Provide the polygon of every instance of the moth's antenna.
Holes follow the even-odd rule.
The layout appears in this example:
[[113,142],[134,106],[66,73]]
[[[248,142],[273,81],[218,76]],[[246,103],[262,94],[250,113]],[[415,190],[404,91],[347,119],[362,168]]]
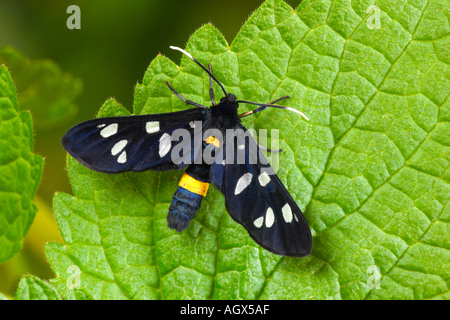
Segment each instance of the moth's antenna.
[[256,105],[261,107],[263,108],[257,108],[256,110],[250,111],[239,116],[241,116],[241,117],[249,115],[263,110],[264,108],[269,107],[279,108],[294,112],[301,115],[303,117],[308,121],[309,121],[309,119],[306,115],[299,111],[290,107],[283,106],[272,104],[265,104],[247,101],[243,100],[239,100],[238,103],[246,103]]
[[226,97],[227,95],[227,93],[224,87],[210,71],[198,61],[189,53],[186,51],[178,47],[174,46],[170,46],[171,49],[176,50],[181,52],[187,56],[192,60],[210,75],[212,79],[213,79],[218,83],[225,95]]

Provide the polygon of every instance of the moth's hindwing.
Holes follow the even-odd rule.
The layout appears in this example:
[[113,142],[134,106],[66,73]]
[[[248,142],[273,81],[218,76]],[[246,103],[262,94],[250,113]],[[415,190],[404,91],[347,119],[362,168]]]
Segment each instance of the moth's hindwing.
[[[237,134],[235,141],[225,141],[223,148],[223,162],[219,160],[214,163],[211,168],[211,176],[212,182],[225,196],[226,207],[232,218],[243,226],[257,243],[267,250],[280,255],[302,257],[310,254],[312,247],[312,239],[309,227],[300,209],[287,191],[258,148],[256,143],[249,135]],[[235,152],[232,156],[226,154],[228,149],[226,144],[235,143]],[[238,164],[238,153],[241,149],[246,157],[244,163]],[[241,124],[236,127],[244,132],[248,131]],[[253,150],[258,150],[255,155]]]
[[[62,144],[67,152],[85,166],[93,170],[106,173],[118,173],[126,171],[165,170],[171,170],[185,168],[196,156],[201,149],[201,143],[195,144],[194,131],[202,131],[202,125],[195,127],[195,123],[202,124],[207,117],[207,112],[203,109],[196,108],[173,113],[99,118],[83,122],[70,129],[62,138]],[[190,137],[189,142],[182,139],[172,142],[172,133],[177,129],[186,129]],[[180,143],[184,143],[183,148],[184,153],[174,157],[171,150]]]

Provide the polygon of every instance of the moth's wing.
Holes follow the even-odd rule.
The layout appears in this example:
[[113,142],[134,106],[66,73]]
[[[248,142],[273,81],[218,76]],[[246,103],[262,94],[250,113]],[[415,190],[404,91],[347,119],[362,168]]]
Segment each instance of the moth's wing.
[[[309,255],[312,248],[312,239],[309,226],[301,211],[259,150],[258,146],[244,126],[238,125],[236,129],[241,129],[241,132],[237,131],[234,141],[225,141],[222,151],[211,168],[211,182],[225,195],[226,208],[233,219],[244,226],[254,240],[265,249],[279,255],[301,257]],[[230,148],[233,143],[234,149]]]
[[[181,169],[192,163],[201,149],[201,138],[198,143],[194,138],[194,132],[201,132],[203,125],[208,117],[208,109],[195,108],[171,113],[101,118],[85,121],[73,127],[63,136],[62,141],[63,146],[68,153],[85,166],[93,170],[106,173],[118,173],[126,171],[165,170]],[[180,138],[176,141],[171,136],[178,129],[185,129],[176,132],[185,134],[189,139]],[[173,148],[182,149],[183,152],[172,153]]]

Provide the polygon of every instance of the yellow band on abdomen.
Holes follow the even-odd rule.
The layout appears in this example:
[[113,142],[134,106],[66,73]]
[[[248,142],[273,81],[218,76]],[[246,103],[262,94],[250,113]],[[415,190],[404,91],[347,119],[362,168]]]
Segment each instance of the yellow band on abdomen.
[[202,196],[205,197],[209,187],[209,183],[199,181],[185,173],[182,177],[180,181],[179,186],[192,192]]
[[218,148],[220,147],[220,143],[218,139],[217,140],[214,136],[210,136],[204,141],[209,144],[213,144]]

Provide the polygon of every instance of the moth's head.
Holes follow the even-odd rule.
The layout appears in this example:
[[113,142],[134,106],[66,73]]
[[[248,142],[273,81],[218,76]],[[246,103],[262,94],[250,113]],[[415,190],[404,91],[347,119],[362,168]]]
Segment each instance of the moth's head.
[[235,95],[230,93],[229,92],[226,96],[221,99],[221,102],[228,102],[235,103],[237,99]]

